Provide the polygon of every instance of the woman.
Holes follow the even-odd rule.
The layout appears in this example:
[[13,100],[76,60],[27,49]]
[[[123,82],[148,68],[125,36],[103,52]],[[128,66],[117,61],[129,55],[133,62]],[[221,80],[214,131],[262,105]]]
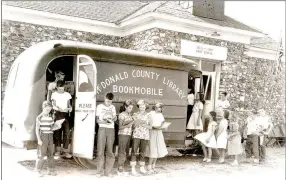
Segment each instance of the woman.
[[130,143],[132,131],[132,126],[134,121],[131,115],[131,112],[133,108],[133,104],[131,100],[126,100],[120,108],[119,112],[120,112],[119,116],[119,120],[118,125],[119,123],[118,140],[118,174],[124,173],[124,164],[126,160],[126,156],[127,152],[129,152]]
[[146,112],[146,109],[148,105],[144,100],[139,100],[137,104],[138,109],[140,110],[138,112],[134,113],[133,117],[134,121],[134,129],[132,137],[132,147],[131,160],[130,165],[132,169],[132,175],[137,175],[136,168],[135,170],[136,162],[136,154],[139,147],[139,159],[140,171],[142,174],[146,174],[147,172],[145,168],[145,159],[146,149],[149,143],[149,129],[152,129],[152,126],[150,126],[150,114]]
[[165,143],[164,137],[162,131],[162,129],[160,128],[163,124],[165,120],[163,114],[162,115],[163,108],[163,104],[161,103],[157,103],[154,108],[154,110],[150,112],[151,122],[152,129],[148,132],[150,132],[150,141],[149,146],[147,149],[147,155],[149,158],[149,164],[147,170],[151,173],[157,172],[155,170],[155,166],[157,158],[161,158],[167,155],[168,153]]
[[211,162],[212,153],[212,149],[216,148],[216,141],[215,136],[214,134],[217,126],[216,119],[216,112],[212,111],[208,114],[210,115],[209,119],[208,128],[207,132],[204,132],[199,134],[195,136],[195,140],[196,139],[201,142],[202,150],[203,148],[204,157],[203,162]]
[[203,130],[202,117],[201,119],[204,103],[205,103],[204,96],[202,93],[197,93],[195,99],[195,103],[194,105],[192,114],[188,123],[187,128],[189,131],[189,135],[186,137],[190,137],[193,136],[193,137],[201,131]]

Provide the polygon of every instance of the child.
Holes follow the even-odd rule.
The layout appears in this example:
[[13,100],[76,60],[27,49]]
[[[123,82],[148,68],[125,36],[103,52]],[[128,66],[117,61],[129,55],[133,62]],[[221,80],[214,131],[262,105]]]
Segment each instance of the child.
[[[189,134],[187,137],[195,136],[198,132],[203,130],[203,126],[201,117],[202,115],[203,107],[205,102],[204,97],[202,93],[197,93],[195,99],[195,103],[193,107],[193,111],[191,115],[190,119],[188,123],[187,128],[188,129],[190,133]],[[193,145],[197,145],[198,144],[194,141]]]
[[48,88],[47,101],[50,102],[51,102],[51,97],[52,93],[54,93],[56,91],[57,83],[59,80],[63,81],[65,77],[65,74],[64,73],[60,71],[56,71],[55,74],[55,81],[50,83],[49,82]]
[[126,160],[126,156],[128,152],[129,154],[130,143],[132,131],[132,126],[134,121],[131,115],[131,112],[133,108],[133,104],[131,100],[126,100],[123,104],[120,109],[119,120],[119,126],[118,137],[119,141],[118,150],[118,174],[124,173],[124,164]]
[[53,106],[54,111],[54,119],[55,121],[59,120],[66,119],[63,124],[63,127],[55,132],[55,141],[56,151],[55,155],[58,159],[61,153],[62,131],[64,131],[63,139],[64,157],[69,158],[73,157],[69,154],[68,150],[70,137],[70,129],[69,122],[67,118],[68,112],[71,112],[72,110],[70,102],[71,96],[68,92],[65,92],[64,83],[65,85],[64,81],[61,80],[57,81],[57,88],[56,86],[57,91],[53,93],[52,94],[51,98]]
[[243,150],[241,142],[241,135],[239,131],[239,124],[237,122],[233,121],[229,123],[229,127],[228,142],[227,148],[228,150],[228,155],[232,155],[234,156],[234,160],[232,164],[233,166],[238,165],[238,156],[243,153]]
[[223,112],[220,108],[216,110],[217,116],[217,120],[219,121],[218,130],[216,135],[217,145],[217,149],[218,147],[220,157],[218,162],[220,163],[224,163],[225,158],[225,154],[227,143],[227,132],[228,122],[229,121],[225,120],[229,118],[229,111],[227,110],[223,110]]
[[209,113],[210,115],[209,121],[208,128],[207,132],[204,132],[199,134],[195,136],[195,140],[196,139],[201,142],[202,150],[203,148],[204,157],[203,162],[211,162],[212,153],[212,149],[215,148],[216,148],[216,141],[214,133],[215,133],[216,127],[217,126],[216,119],[216,112],[212,111]]
[[137,111],[133,116],[134,120],[134,129],[132,137],[132,149],[130,165],[131,167],[131,173],[136,176],[137,174],[135,167],[136,165],[136,155],[139,148],[139,159],[140,171],[142,174],[146,174],[147,172],[145,168],[145,159],[147,146],[149,145],[149,140],[150,136],[149,133],[149,129],[153,129],[152,128],[150,124],[150,114],[146,112],[146,111],[148,104],[143,100],[139,100],[137,104],[137,106],[139,109],[138,113]]
[[[115,139],[114,121],[116,120],[116,110],[114,105],[112,104],[114,97],[113,93],[107,93],[104,100],[104,104],[99,104],[97,107],[96,114],[97,118],[97,122],[99,126],[98,132],[97,149],[97,176],[102,176],[102,171],[104,168],[104,162],[105,164],[105,170],[104,175],[107,176],[111,176],[110,174],[114,164],[115,158],[115,156],[113,152],[113,147]],[[105,156],[106,153],[106,158]]]
[[47,156],[48,172],[49,175],[55,175],[54,171],[53,170],[53,139],[54,123],[52,116],[51,109],[52,111],[52,105],[48,103],[44,102],[42,106],[43,110],[41,114],[36,118],[36,135],[38,143],[38,157],[36,163],[36,170],[39,176],[41,177],[43,176],[42,172],[43,162],[44,157]]
[[163,134],[161,129],[160,128],[165,120],[163,114],[162,115],[163,108],[163,104],[161,103],[157,103],[154,108],[154,111],[151,111],[150,113],[152,129],[149,130],[150,136],[149,146],[147,149],[147,157],[149,157],[149,164],[147,168],[147,170],[151,173],[157,172],[155,170],[155,166],[157,158],[161,158],[167,155],[168,153],[165,142]]

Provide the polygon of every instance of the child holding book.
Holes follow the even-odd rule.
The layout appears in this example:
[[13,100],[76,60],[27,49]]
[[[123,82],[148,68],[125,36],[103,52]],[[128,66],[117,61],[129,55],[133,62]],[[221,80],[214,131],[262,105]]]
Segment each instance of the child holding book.
[[155,170],[155,168],[157,158],[161,158],[167,155],[168,153],[164,139],[164,137],[162,131],[162,126],[165,121],[164,117],[162,113],[163,109],[163,104],[161,103],[157,103],[154,108],[154,110],[150,112],[150,123],[152,127],[153,128],[149,130],[150,135],[150,139],[149,146],[147,149],[147,157],[149,157],[149,165],[147,166],[147,170],[151,173],[157,172]]

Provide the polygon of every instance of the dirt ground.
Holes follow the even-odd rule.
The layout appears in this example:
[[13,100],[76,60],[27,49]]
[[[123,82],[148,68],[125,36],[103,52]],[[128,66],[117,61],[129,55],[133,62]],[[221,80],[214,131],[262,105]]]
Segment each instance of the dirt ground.
[[[137,179],[160,180],[178,179],[182,180],[187,179],[202,179],[200,180],[209,179],[218,179],[245,180],[249,179],[253,180],[258,179],[268,179],[275,178],[275,180],[285,180],[285,148],[267,148],[268,158],[264,164],[255,165],[248,163],[241,162],[239,166],[233,168],[230,164],[231,159],[228,159],[225,164],[217,164],[217,160],[215,159],[210,163],[202,163],[202,157],[186,156],[182,156],[175,150],[170,150],[168,157],[159,160],[157,166],[158,174],[154,175],[143,176],[135,177]],[[38,178],[33,170],[35,164],[36,154],[36,150],[26,150],[14,148],[2,143],[2,180],[8,180],[17,178],[33,180]],[[99,179],[93,175],[95,171],[82,168],[72,160],[58,159],[60,160],[55,160],[56,176],[45,176],[39,179],[47,180],[45,179],[53,179],[69,180],[81,178],[85,180],[93,179],[91,180]],[[115,175],[114,178],[103,177],[102,179],[136,179],[132,176],[123,177]]]

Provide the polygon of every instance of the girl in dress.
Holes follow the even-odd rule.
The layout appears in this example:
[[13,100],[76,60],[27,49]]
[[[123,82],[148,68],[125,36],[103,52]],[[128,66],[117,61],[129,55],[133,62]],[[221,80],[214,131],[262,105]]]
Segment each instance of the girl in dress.
[[208,114],[210,114],[208,128],[207,132],[204,132],[199,134],[195,136],[195,140],[196,139],[201,142],[201,145],[203,150],[204,156],[203,162],[211,162],[212,153],[212,149],[216,148],[216,141],[215,136],[214,134],[217,126],[216,119],[216,112],[212,111]]
[[[188,123],[187,128],[189,131],[190,132],[188,136],[186,137],[193,137],[201,131],[203,130],[202,117],[201,119],[204,103],[205,103],[204,96],[202,93],[197,93],[195,99],[195,103],[194,105],[192,114]],[[194,144],[196,144],[195,141]]]
[[219,155],[220,157],[218,162],[220,163],[224,163],[225,158],[225,154],[227,143],[227,132],[228,122],[229,121],[225,120],[229,118],[229,111],[227,110],[223,110],[220,108],[216,110],[217,116],[217,120],[219,125],[218,126],[218,130],[216,136],[217,143],[217,147],[219,152]]
[[147,149],[147,155],[149,158],[149,164],[147,168],[150,173],[152,173],[156,172],[155,170],[155,166],[157,158],[161,158],[167,155],[168,153],[165,143],[164,137],[161,129],[160,128],[165,120],[163,114],[162,115],[163,108],[163,104],[161,103],[157,103],[154,108],[154,110],[150,112],[151,122],[152,129],[148,132],[150,132],[150,139],[149,146]]
[[243,153],[243,149],[241,143],[241,135],[239,131],[239,124],[236,122],[230,122],[229,125],[228,143],[227,147],[228,151],[228,155],[232,155],[234,156],[234,160],[232,164],[233,165],[238,165],[238,156]]
[[132,138],[132,149],[130,165],[132,172],[131,170],[132,175],[137,175],[136,168],[135,170],[136,162],[136,154],[139,148],[139,159],[140,171],[142,174],[146,174],[147,172],[145,168],[145,158],[147,146],[149,145],[149,129],[152,129],[152,126],[150,124],[150,114],[146,112],[146,109],[148,105],[144,100],[139,100],[137,104],[138,109],[140,110],[138,112],[134,113],[133,117],[134,121],[134,128]]
[[118,141],[118,174],[124,173],[124,166],[126,159],[126,155],[128,154],[129,150],[131,137],[132,131],[132,126],[134,121],[131,115],[131,112],[133,108],[133,104],[131,100],[126,100],[120,108],[119,113],[120,111],[119,118],[119,122]]

